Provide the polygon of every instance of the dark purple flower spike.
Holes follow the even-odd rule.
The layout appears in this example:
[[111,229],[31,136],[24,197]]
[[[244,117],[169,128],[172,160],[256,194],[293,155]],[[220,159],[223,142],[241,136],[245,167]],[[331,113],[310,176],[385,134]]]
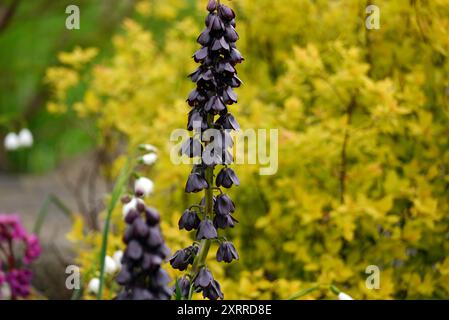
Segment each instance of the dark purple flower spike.
[[[129,211],[125,218],[127,225],[123,239],[127,246],[122,259],[122,265],[121,270],[116,279],[117,283],[124,287],[117,296],[117,300],[168,300],[172,294],[172,290],[167,286],[170,281],[168,274],[160,268],[162,263],[170,253],[168,248],[165,244],[159,225],[160,217],[158,212],[153,208],[147,207],[142,200],[142,206],[141,210],[133,210]],[[176,261],[178,266],[184,261],[179,256]]]
[[[179,221],[179,229],[196,230],[196,241],[193,246],[177,251],[170,261],[173,268],[185,271],[191,264],[191,270],[187,276],[178,279],[177,287],[183,298],[191,299],[192,291],[203,293],[203,297],[213,300],[224,298],[219,284],[205,265],[208,252],[212,242],[220,243],[216,256],[218,261],[230,262],[238,259],[237,251],[231,242],[219,239],[217,229],[233,228],[238,221],[231,215],[235,210],[235,204],[228,195],[222,193],[220,187],[229,188],[241,184],[234,170],[228,167],[233,162],[232,153],[228,150],[234,146],[230,130],[240,130],[238,122],[228,110],[233,104],[237,103],[238,97],[234,89],[243,83],[237,76],[236,65],[245,60],[235,46],[239,36],[236,30],[235,14],[232,9],[216,0],[209,0],[207,6],[208,14],[205,20],[206,27],[196,39],[201,47],[194,53],[193,58],[200,66],[189,77],[196,85],[187,98],[188,105],[192,108],[188,115],[187,130],[196,132],[194,137],[186,140],[181,149],[181,154],[197,158],[200,164],[195,165],[186,182],[185,191],[189,193],[196,193],[204,190],[205,195],[199,204],[184,211]],[[222,166],[216,177],[214,173],[216,166]],[[215,198],[214,191],[220,192]],[[211,136],[206,135],[216,129]]]

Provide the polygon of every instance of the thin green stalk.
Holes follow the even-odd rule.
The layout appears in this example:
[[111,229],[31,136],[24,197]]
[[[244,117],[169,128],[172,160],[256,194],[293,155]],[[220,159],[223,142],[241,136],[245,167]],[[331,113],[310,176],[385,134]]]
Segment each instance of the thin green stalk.
[[103,296],[104,283],[105,273],[105,259],[107,252],[108,240],[111,217],[114,210],[123,192],[124,188],[132,173],[134,165],[133,157],[127,160],[118,177],[113,190],[107,211],[107,216],[104,225],[102,237],[102,244],[100,252],[100,275],[99,279],[100,281],[99,290],[97,295],[97,299],[101,300]]
[[[213,211],[213,178],[214,176],[213,167],[207,167],[205,171],[205,178],[208,184],[208,187],[205,191],[205,207],[204,218],[212,219]],[[192,265],[191,279],[193,280],[200,270],[205,264],[212,240],[208,239],[203,239],[200,243],[198,253],[196,256]],[[209,127],[213,127],[213,116],[208,114],[207,120]],[[189,294],[189,299],[191,299],[191,294]]]
[[313,292],[319,289],[319,287],[321,286],[317,285],[316,286],[306,289],[300,291],[294,294],[287,299],[288,300],[296,300]]
[[[213,167],[208,167],[205,172],[205,177],[207,182],[209,186],[205,192],[205,218],[212,218],[213,210],[213,190],[212,186],[213,182]],[[211,239],[203,239],[200,243],[198,253],[195,258],[192,267],[192,272],[194,277],[198,273],[201,267],[205,265],[206,258],[211,245]]]

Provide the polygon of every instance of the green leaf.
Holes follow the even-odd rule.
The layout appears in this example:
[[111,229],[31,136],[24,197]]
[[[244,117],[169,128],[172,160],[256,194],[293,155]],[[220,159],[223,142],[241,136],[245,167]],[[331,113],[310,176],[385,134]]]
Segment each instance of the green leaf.
[[183,296],[182,298],[181,290],[179,284],[179,279],[177,279],[175,285],[175,300],[182,300]]
[[97,299],[101,300],[103,296],[104,283],[105,273],[105,259],[107,251],[108,239],[111,217],[114,210],[123,192],[124,188],[132,173],[134,166],[134,162],[132,159],[135,157],[129,157],[124,166],[121,170],[114,187],[109,205],[107,209],[107,216],[104,225],[102,239],[102,244],[100,252],[100,283],[99,290],[97,295]]
[[317,290],[318,288],[318,286],[315,286],[310,288],[302,290],[294,294],[287,299],[288,300],[296,300],[313,292]]

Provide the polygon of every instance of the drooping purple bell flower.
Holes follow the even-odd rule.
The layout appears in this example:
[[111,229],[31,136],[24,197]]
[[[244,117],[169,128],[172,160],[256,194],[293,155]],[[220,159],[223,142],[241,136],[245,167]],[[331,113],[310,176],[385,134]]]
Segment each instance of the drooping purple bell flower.
[[225,261],[223,262],[230,263],[233,259],[238,260],[239,256],[234,246],[231,242],[225,241],[220,244],[220,245],[217,251],[217,253],[216,258],[218,262]]
[[193,210],[188,209],[186,210],[185,210],[180,219],[178,223],[179,229],[184,229],[188,231],[190,231],[194,229],[197,229],[201,221],[197,213]]
[[189,176],[186,184],[185,191],[188,193],[195,193],[207,188],[208,188],[208,184],[204,177],[199,173],[197,172],[192,172]]
[[218,174],[216,179],[216,183],[217,187],[218,187],[222,186],[226,188],[230,188],[233,184],[237,186],[241,183],[240,182],[237,176],[233,170],[229,168],[223,168]]
[[235,211],[235,207],[234,203],[230,198],[229,196],[223,193],[218,196],[217,196],[214,207],[216,214],[226,215],[227,214],[232,213]]
[[172,267],[181,271],[186,270],[189,264],[190,257],[186,251],[187,250],[182,249],[177,251],[176,251],[172,258],[169,261]]
[[207,287],[203,289],[203,297],[212,300],[223,299],[224,297],[219,284],[216,280],[212,280],[214,281]]
[[238,221],[230,214],[226,214],[224,215],[220,214],[216,214],[214,217],[213,221],[214,225],[217,229],[220,229],[233,228]]
[[229,130],[233,130],[237,131],[240,130],[240,126],[233,115],[229,113],[223,115],[221,115],[216,122],[216,123],[224,129]]
[[206,239],[212,239],[217,238],[217,231],[213,224],[211,220],[207,219],[204,219],[200,224],[198,228],[196,238],[197,240]]
[[169,261],[173,268],[176,269],[183,271],[183,270],[187,269],[188,265],[193,263],[194,258],[198,251],[198,247],[196,246],[189,246],[189,247],[177,251]]
[[213,276],[211,272],[207,267],[203,267],[198,273],[194,281],[194,286],[198,288],[205,288],[209,286],[214,280]]

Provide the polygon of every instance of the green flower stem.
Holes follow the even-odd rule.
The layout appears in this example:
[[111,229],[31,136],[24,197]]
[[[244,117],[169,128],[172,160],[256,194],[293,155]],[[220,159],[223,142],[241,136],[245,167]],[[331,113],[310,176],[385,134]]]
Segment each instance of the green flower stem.
[[97,299],[100,300],[103,298],[103,293],[105,278],[105,259],[107,252],[108,240],[110,224],[113,210],[114,210],[122,194],[126,184],[132,174],[135,163],[133,157],[128,159],[124,166],[121,170],[116,182],[114,188],[112,192],[111,199],[107,209],[107,216],[104,225],[102,237],[102,243],[100,253],[100,275],[99,279],[100,281],[99,290],[97,295]]
[[[208,184],[208,187],[205,191],[205,208],[204,218],[212,219],[213,211],[213,179],[214,175],[213,171],[213,167],[207,167],[205,171],[205,178]],[[208,239],[203,239],[200,243],[198,253],[196,256],[192,265],[191,277],[192,281],[196,276],[200,270],[205,264],[212,240]],[[213,116],[208,114],[207,120],[209,127],[213,127]],[[191,292],[189,295],[189,299],[191,299]]]
[[[193,278],[198,273],[201,267],[205,265],[206,258],[210,248],[212,240],[208,239],[203,239],[200,243],[198,253],[195,258],[192,267],[192,272]],[[205,192],[205,218],[212,218],[213,210],[213,190],[212,186],[213,180],[213,167],[208,167],[205,172],[205,177],[207,181],[209,186]]]

